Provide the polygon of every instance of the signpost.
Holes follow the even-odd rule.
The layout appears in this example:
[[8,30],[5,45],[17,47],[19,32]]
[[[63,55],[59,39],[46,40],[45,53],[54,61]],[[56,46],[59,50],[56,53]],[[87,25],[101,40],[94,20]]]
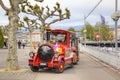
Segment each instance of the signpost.
[[95,35],[96,40],[97,39],[101,38],[100,37],[100,36],[97,32]]
[[95,37],[96,38],[98,42],[98,46],[100,47],[100,39],[99,41],[100,36],[98,32],[97,34],[96,32]]

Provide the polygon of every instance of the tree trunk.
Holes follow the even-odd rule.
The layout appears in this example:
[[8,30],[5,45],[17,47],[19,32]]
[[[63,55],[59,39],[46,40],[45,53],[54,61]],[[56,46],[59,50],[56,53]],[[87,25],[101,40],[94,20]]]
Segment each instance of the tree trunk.
[[33,50],[32,47],[33,46],[32,43],[32,32],[30,32],[30,51]]
[[9,37],[8,40],[8,54],[6,64],[6,70],[9,71],[18,70],[19,68],[18,62],[17,49],[17,44],[16,35],[18,24],[19,16],[18,18],[18,13],[12,10],[9,10],[8,13],[9,23],[8,31],[9,30],[8,34],[9,32],[8,37]]
[[41,32],[40,35],[40,43],[44,43],[44,37],[45,31],[43,26],[40,31]]
[[41,31],[40,36],[40,43],[44,43],[44,33],[45,32]]

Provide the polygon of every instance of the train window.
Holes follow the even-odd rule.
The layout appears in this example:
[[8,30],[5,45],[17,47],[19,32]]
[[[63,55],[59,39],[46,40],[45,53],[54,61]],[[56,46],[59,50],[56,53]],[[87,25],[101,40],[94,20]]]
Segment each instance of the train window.
[[75,46],[75,36],[71,34],[70,37],[70,47]]
[[66,43],[66,33],[62,33],[58,32],[60,33],[53,32],[50,37],[50,39],[52,42],[56,42],[57,41],[62,43]]

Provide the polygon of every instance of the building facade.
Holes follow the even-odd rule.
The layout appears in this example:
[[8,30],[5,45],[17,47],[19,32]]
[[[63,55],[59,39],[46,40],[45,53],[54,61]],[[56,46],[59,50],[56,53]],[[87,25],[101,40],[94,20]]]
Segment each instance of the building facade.
[[[26,46],[30,46],[30,35],[27,31],[27,33],[20,32],[17,32],[16,37],[17,37],[17,41],[21,41],[21,43],[26,43]],[[32,39],[32,42],[34,42],[36,46],[37,46],[37,45],[40,41],[41,36],[40,38],[40,32],[32,32],[31,39],[32,37],[31,41]]]

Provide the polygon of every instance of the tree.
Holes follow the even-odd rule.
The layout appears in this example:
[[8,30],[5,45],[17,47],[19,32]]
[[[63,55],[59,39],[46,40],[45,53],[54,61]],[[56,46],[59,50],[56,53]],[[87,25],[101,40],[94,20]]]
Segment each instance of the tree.
[[30,39],[30,48],[32,51],[32,33],[35,29],[39,28],[37,26],[36,20],[32,19],[29,19],[26,15],[23,19],[23,21],[20,21],[20,27],[22,27],[29,31]]
[[99,33],[100,35],[100,40],[104,40],[105,41],[110,40],[110,36],[112,36],[112,33],[110,31],[109,25],[105,24],[106,25],[103,25],[99,22],[97,22],[95,26],[96,33]]
[[75,29],[72,27],[71,27],[67,30],[69,31],[73,31],[74,33]]
[[0,28],[0,48],[3,48],[4,46],[4,39],[1,27]]
[[84,25],[86,26],[82,28],[80,32],[83,37],[85,33],[84,30],[85,32],[85,27],[86,29],[86,38],[89,40],[95,40],[94,36],[95,34],[95,30],[93,26],[89,23],[88,22]]
[[[0,6],[5,10],[6,14],[8,17],[9,22],[8,31],[9,35],[8,33],[8,43],[9,41],[8,48],[8,54],[6,62],[7,63],[6,68],[7,71],[16,70],[20,69],[19,68],[18,61],[17,51],[17,47],[16,32],[19,25],[18,24],[19,19],[18,15],[20,12],[19,4],[27,3],[27,0],[9,0],[10,6],[10,8],[6,7],[2,0],[0,0]],[[36,0],[39,1],[44,1],[42,0]]]
[[40,30],[41,34],[40,33],[41,37],[40,42],[43,43],[43,37],[46,32],[46,28],[52,24],[56,22],[61,21],[65,19],[69,19],[70,17],[70,12],[66,7],[65,12],[64,14],[61,8],[60,9],[60,4],[57,2],[55,6],[54,5],[53,9],[50,9],[47,5],[46,7],[42,7],[36,4],[37,5],[32,6],[30,3],[24,4],[21,5],[21,11],[23,12],[34,16],[37,17],[36,19],[40,26]]

